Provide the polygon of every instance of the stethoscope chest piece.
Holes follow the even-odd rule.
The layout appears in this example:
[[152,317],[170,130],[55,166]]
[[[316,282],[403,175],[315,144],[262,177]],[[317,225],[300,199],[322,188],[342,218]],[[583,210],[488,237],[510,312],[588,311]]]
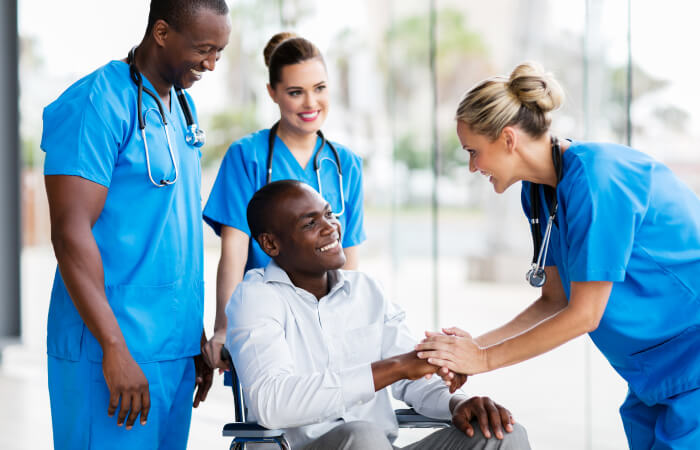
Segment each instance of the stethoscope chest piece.
[[532,287],[541,287],[545,284],[546,280],[546,275],[545,271],[543,267],[538,267],[538,264],[533,264],[531,268],[526,275],[526,279]]
[[185,137],[187,144],[198,148],[203,146],[206,142],[206,136],[205,131],[197,127],[194,123],[193,125],[189,126]]

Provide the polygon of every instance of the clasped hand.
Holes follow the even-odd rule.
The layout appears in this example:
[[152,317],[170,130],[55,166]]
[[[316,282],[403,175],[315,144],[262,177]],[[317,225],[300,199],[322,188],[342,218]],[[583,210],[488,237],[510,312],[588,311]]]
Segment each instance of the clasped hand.
[[400,356],[403,360],[401,362],[404,373],[403,378],[415,380],[422,377],[429,378],[434,374],[440,376],[449,388],[450,393],[453,393],[467,382],[467,375],[455,373],[447,368],[432,364],[425,360],[418,358],[417,353],[413,351]]
[[486,351],[475,342],[469,333],[458,328],[443,328],[443,333],[439,333],[427,331],[425,339],[415,347],[419,358],[427,360],[428,363],[445,368],[454,373],[471,375],[487,371],[488,365]]

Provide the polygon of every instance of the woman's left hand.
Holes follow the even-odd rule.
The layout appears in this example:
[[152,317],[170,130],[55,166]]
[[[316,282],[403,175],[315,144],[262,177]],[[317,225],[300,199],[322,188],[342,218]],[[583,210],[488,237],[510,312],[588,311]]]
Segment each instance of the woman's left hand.
[[488,370],[486,351],[477,345],[469,333],[458,328],[454,327],[442,329],[444,334],[427,331],[425,339],[416,346],[417,356],[422,359],[427,359],[430,364],[447,368],[456,373],[471,375],[484,372]]

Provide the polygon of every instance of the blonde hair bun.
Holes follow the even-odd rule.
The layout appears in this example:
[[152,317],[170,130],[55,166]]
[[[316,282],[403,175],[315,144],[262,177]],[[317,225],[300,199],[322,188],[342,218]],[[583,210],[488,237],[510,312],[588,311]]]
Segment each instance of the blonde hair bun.
[[545,72],[543,68],[540,64],[533,62],[526,62],[517,66],[512,72],[509,78],[507,85],[509,92],[523,104],[530,109],[538,109],[544,114],[557,109],[564,103],[564,94],[563,90],[551,73]]
[[276,47],[284,41],[288,39],[295,38],[299,36],[292,32],[280,32],[271,37],[265,47],[263,51],[264,60],[267,67],[269,67],[271,57]]

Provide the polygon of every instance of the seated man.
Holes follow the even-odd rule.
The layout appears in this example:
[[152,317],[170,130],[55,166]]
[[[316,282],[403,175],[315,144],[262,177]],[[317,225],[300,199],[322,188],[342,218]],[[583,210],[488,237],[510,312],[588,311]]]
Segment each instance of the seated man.
[[[459,392],[452,394],[446,384],[462,384],[467,378],[456,377],[416,357],[415,343],[405,324],[403,311],[385,299],[376,282],[361,272],[338,270],[346,261],[340,241],[341,229],[327,202],[311,187],[297,181],[286,180],[268,184],[255,194],[248,205],[247,217],[252,235],[272,260],[266,268],[250,270],[234,293],[227,307],[228,327],[226,343],[240,378],[251,419],[268,428],[283,428],[293,449],[391,449],[398,428],[386,387],[391,385],[394,397],[409,404],[419,413],[432,418],[452,419],[454,426],[435,432],[408,447],[412,449],[498,449],[530,448],[524,428],[514,423],[508,411],[487,398],[467,398]],[[448,382],[444,384],[439,377],[425,378],[437,372]]]

